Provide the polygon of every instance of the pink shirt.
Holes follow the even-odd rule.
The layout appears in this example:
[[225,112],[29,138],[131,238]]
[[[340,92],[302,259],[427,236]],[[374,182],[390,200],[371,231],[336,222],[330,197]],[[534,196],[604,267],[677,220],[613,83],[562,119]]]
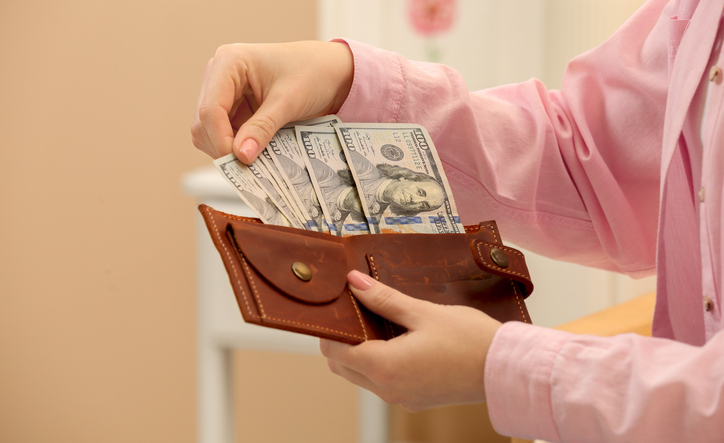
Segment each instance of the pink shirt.
[[470,93],[458,73],[443,66],[408,61],[396,54],[348,41],[355,58],[355,78],[349,97],[339,114],[343,121],[412,122],[425,125],[436,143],[465,224],[495,218],[506,239],[549,257],[640,276],[658,273],[657,301],[652,339],[629,334],[608,338],[581,336],[515,322],[507,323],[496,333],[486,364],[486,389],[492,423],[502,434],[553,441],[616,441],[697,442],[724,441],[724,338],[721,323],[724,161],[724,72],[709,82],[710,70],[717,65],[724,69],[720,28],[724,0],[650,0],[603,45],[569,62],[561,91],[549,91],[537,80]]

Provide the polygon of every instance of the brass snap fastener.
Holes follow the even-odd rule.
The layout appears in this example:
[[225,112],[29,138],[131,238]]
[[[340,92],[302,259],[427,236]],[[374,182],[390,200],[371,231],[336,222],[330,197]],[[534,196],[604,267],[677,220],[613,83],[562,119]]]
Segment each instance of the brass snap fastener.
[[301,262],[294,262],[292,265],[292,270],[295,275],[301,280],[307,282],[311,280],[312,276],[312,272],[310,268],[305,264]]
[[502,268],[507,268],[509,265],[509,259],[505,252],[499,249],[495,248],[490,251],[490,257],[494,263],[498,266]]

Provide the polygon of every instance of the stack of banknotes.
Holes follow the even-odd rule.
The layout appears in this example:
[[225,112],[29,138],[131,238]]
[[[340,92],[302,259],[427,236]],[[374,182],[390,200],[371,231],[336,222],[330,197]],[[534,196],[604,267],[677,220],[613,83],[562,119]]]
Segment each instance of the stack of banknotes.
[[288,125],[277,132],[269,144],[253,164],[245,166],[232,153],[213,162],[228,182],[232,184],[241,198],[264,223],[317,231],[342,236],[376,233],[464,233],[453,196],[436,149],[428,133],[421,125],[407,124],[343,123],[334,114]]

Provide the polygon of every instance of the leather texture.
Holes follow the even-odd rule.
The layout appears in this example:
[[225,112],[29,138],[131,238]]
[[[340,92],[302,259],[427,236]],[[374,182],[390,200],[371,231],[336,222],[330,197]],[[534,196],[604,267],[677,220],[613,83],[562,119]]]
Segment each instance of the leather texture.
[[[223,213],[204,204],[199,209],[225,266],[243,317],[246,322],[354,344],[373,339],[389,339],[404,333],[405,329],[371,312],[356,300],[347,286],[346,274],[354,269],[366,273],[381,282],[411,296],[440,304],[469,306],[480,310],[501,321],[531,322],[524,300],[533,290],[523,253],[503,245],[495,221],[483,222],[476,226],[466,226],[466,234],[385,234],[365,235],[342,238],[323,233],[263,224],[257,219]],[[293,272],[293,267],[301,264],[311,272],[311,279],[305,282]]]

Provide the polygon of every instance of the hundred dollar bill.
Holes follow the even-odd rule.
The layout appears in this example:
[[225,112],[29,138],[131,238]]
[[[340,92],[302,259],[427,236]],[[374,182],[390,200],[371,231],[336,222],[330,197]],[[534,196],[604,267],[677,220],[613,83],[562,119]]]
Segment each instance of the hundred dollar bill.
[[297,144],[294,128],[283,128],[274,135],[266,148],[278,170],[281,177],[286,183],[291,192],[291,196],[299,208],[306,223],[311,229],[321,232],[329,232],[319,199],[314,189],[300,150]]
[[275,206],[279,208],[280,212],[291,222],[291,225],[297,228],[304,229],[303,225],[286,203],[282,197],[279,190],[274,182],[267,169],[258,159],[248,166],[249,171],[253,174],[255,180],[265,192]]
[[232,184],[240,197],[255,213],[264,223],[283,226],[293,226],[291,222],[271,200],[267,194],[255,180],[254,176],[247,166],[239,161],[233,154],[229,154],[214,161],[215,165],[227,181]]
[[307,230],[311,229],[307,223],[306,219],[302,215],[301,211],[292,197],[292,192],[286,183],[281,177],[276,165],[273,161],[267,149],[264,149],[255,162],[260,161],[265,168],[272,179],[272,183],[277,187],[281,197],[297,219],[303,226]]
[[335,114],[327,115],[306,120],[294,122],[289,124],[284,127],[287,128],[293,128],[297,126],[325,126],[332,127],[336,124],[341,123],[341,121]]
[[287,196],[290,206],[295,208],[297,213],[306,229],[311,229],[323,232],[329,232],[317,195],[313,188],[309,174],[301,158],[301,153],[296,143],[296,138],[294,129],[296,125],[321,126],[331,126],[342,121],[335,115],[328,115],[320,117],[288,124],[277,132],[268,146],[263,152],[262,161],[277,181],[281,188]]
[[[265,148],[258,158],[267,169],[269,175],[273,178],[272,183],[276,185],[281,196],[289,208],[303,225],[305,229],[311,229],[306,218],[303,214],[304,212],[293,197],[294,192],[289,187],[287,183],[282,176],[268,149]],[[295,125],[324,126],[331,126],[342,121],[335,115],[327,115],[320,117],[288,124],[282,130],[286,132],[293,129]]]
[[295,126],[298,142],[315,191],[322,201],[321,207],[332,234],[339,236],[350,236],[370,233],[356,187],[335,130],[329,127],[309,126]]
[[357,186],[371,233],[464,233],[464,228],[460,221],[449,184],[444,173],[441,162],[429,134],[422,126],[410,124],[389,124],[358,123],[354,124],[337,124],[335,127]]

